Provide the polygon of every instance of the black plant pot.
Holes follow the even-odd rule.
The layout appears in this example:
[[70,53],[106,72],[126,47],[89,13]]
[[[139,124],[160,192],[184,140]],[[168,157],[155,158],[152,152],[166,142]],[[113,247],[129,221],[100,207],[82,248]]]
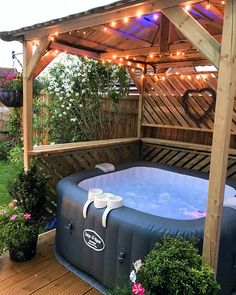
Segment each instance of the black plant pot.
[[23,105],[23,94],[22,92],[17,90],[7,89],[2,88],[1,90],[0,88],[0,100],[5,106],[10,107],[22,107]]
[[9,248],[9,255],[11,260],[17,262],[23,262],[28,260],[34,257],[36,253],[37,244],[38,236],[35,236],[31,241],[22,244],[16,248],[12,247]]

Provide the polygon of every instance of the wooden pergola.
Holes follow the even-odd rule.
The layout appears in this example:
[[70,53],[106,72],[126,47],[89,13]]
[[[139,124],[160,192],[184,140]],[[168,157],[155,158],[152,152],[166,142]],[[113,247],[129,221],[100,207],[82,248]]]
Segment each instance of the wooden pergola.
[[[149,0],[145,1],[131,0],[127,1],[123,0],[106,6],[12,31],[0,33],[0,38],[6,41],[17,40],[23,42],[24,56],[24,104],[23,111],[24,157],[25,169],[28,168],[30,156],[38,156],[61,155],[67,152],[83,151],[87,149],[96,149],[140,143],[144,145],[143,159],[153,159],[162,161],[181,164],[187,156],[190,169],[202,170],[210,165],[209,191],[203,251],[203,262],[210,264],[216,271],[220,236],[220,226],[228,161],[230,157],[230,170],[235,172],[235,129],[236,59],[236,0],[211,0],[207,1],[193,0],[189,1],[177,0]],[[109,141],[49,146],[33,148],[32,107],[32,81],[61,51],[94,59],[104,63],[116,63],[127,68],[140,93],[138,106],[137,137],[133,138]],[[212,87],[217,93],[215,116],[210,115],[206,121],[196,122],[185,114],[180,102],[181,97],[187,88]],[[218,71],[214,73],[196,73],[195,67],[201,65],[214,65]],[[209,98],[203,93],[196,104],[198,115],[209,103]],[[32,51],[33,43],[38,47]],[[142,75],[135,75],[139,69]]]

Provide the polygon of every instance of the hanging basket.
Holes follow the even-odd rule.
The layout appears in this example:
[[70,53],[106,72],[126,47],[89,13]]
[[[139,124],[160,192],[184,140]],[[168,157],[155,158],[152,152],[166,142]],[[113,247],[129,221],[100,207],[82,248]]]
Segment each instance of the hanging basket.
[[23,93],[17,90],[10,89],[6,89],[2,88],[0,90],[0,102],[2,102],[5,106],[10,107],[22,107],[23,105]]

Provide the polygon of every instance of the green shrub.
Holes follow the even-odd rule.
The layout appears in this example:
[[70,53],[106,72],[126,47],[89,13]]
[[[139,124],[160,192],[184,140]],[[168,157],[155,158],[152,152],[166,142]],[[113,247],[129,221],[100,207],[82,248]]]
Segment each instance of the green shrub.
[[16,200],[18,207],[20,207],[23,212],[31,213],[31,219],[37,222],[45,215],[46,191],[46,185],[48,180],[48,176],[37,166],[36,162],[33,162],[29,170],[26,172],[22,169],[18,174],[16,178],[9,188],[9,193],[12,199]]
[[219,287],[215,279],[213,270],[208,266],[201,264],[201,257],[198,253],[198,251],[193,242],[180,238],[165,238],[162,243],[157,243],[155,247],[146,258],[144,262],[143,272],[144,278],[144,285],[146,289],[151,290],[152,293],[162,295],[212,295],[217,294]]
[[6,142],[4,142],[0,141],[0,160],[3,161],[7,161],[8,159],[9,148],[9,144]]
[[23,148],[22,144],[18,144],[16,145],[10,149],[8,157],[10,161],[11,162],[15,164],[19,165],[19,167],[23,167]]

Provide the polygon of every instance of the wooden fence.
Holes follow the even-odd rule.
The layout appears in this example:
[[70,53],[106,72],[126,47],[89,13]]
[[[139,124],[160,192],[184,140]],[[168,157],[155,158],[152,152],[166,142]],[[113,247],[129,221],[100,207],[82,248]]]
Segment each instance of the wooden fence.
[[[111,138],[122,138],[135,137],[137,134],[138,107],[139,95],[135,94],[130,94],[128,97],[120,98],[117,104],[112,103],[111,99],[104,99],[102,109],[109,121],[109,132],[105,132]],[[49,102],[47,97],[43,96],[38,100],[41,105],[41,111],[37,114],[38,120],[38,129],[34,131],[34,137],[37,137],[39,145],[44,145],[49,143],[48,137],[49,131],[49,127],[47,124],[49,116],[47,106]]]

